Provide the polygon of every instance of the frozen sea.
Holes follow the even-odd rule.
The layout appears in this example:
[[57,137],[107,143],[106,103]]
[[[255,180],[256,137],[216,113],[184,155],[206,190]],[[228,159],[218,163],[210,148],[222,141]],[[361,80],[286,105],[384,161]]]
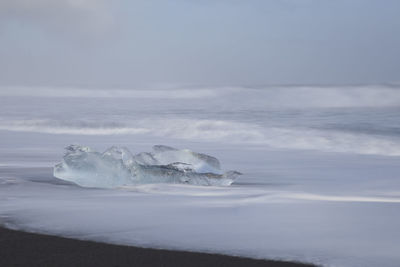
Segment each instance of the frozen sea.
[[[76,238],[149,247],[210,252],[253,257],[304,261],[334,267],[398,267],[400,261],[400,87],[371,85],[367,86],[334,86],[218,87],[158,86],[128,89],[26,87],[0,87],[0,223],[8,227],[42,233],[47,233]],[[229,187],[219,187],[166,184],[149,184],[110,189],[83,188],[53,177],[53,166],[61,160],[65,147],[71,144],[81,144],[102,151],[113,145],[125,146],[135,153],[151,150],[151,146],[159,144],[188,149],[218,157],[224,170],[239,170],[244,174]]]

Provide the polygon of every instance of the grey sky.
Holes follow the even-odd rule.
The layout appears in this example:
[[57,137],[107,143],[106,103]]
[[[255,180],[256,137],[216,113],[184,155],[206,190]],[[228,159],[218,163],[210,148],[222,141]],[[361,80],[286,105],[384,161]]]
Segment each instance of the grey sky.
[[131,86],[139,84],[158,83],[223,84],[233,85],[252,84],[317,84],[400,83],[400,1],[394,0],[200,0],[138,0],[134,1],[58,0],[0,0],[0,85],[74,85],[97,86]]

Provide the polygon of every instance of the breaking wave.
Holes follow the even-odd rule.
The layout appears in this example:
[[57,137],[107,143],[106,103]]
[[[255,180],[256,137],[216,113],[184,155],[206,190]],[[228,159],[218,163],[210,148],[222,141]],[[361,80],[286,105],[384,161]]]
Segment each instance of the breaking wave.
[[56,98],[137,98],[142,99],[140,98],[178,99],[204,98],[209,97],[214,97],[219,92],[208,88],[192,90],[188,89],[137,89],[133,90],[127,89],[95,89],[63,87],[59,88],[55,87],[0,87],[0,96],[12,96],[19,97],[24,96],[33,97]]
[[392,156],[400,156],[400,142],[399,138],[359,133],[353,133],[345,131],[289,127],[265,127],[254,124],[231,121],[219,120],[173,119],[158,120],[139,120],[129,125],[114,123],[93,124],[82,122],[71,123],[48,120],[28,120],[0,121],[0,130],[20,132],[30,132],[50,134],[83,135],[144,135],[148,136],[201,141],[253,145],[263,145],[274,148],[283,149],[316,150],[322,151]]
[[335,107],[387,107],[400,106],[400,86],[366,85],[364,86],[287,86],[247,87],[178,87],[155,89],[146,88],[142,89],[99,89],[55,87],[0,87],[0,96],[17,97],[67,98],[117,98],[140,99],[184,99],[188,100],[193,99],[209,99],[213,102],[222,103],[234,103],[239,107],[249,106],[254,107],[273,107],[277,108],[288,107],[296,108]]
[[324,195],[304,193],[290,193],[282,196],[286,197],[300,200],[321,201],[344,202],[362,202],[383,203],[400,203],[400,198],[386,197],[361,196],[340,196]]
[[36,133],[55,134],[78,135],[131,135],[147,133],[148,129],[143,128],[125,127],[121,125],[117,124],[110,123],[98,124],[94,124],[82,122],[78,122],[72,123],[64,121],[44,120],[4,120],[0,122],[0,130],[12,131],[19,132],[29,132]]

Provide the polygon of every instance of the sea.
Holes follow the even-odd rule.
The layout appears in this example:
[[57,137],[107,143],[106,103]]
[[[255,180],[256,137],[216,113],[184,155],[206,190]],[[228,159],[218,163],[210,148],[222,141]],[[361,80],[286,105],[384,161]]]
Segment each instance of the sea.
[[[303,86],[227,86],[153,85],[130,88],[0,86],[0,225],[14,229],[124,245],[217,253],[256,258],[301,261],[332,267],[400,267],[400,85]],[[112,146],[124,146],[134,153],[151,151],[153,145],[165,145],[211,155],[219,159],[224,170],[236,170],[243,174],[230,186],[197,186],[181,184],[143,184],[109,189],[81,187],[53,177],[53,166],[61,161],[66,147],[71,144],[84,145],[101,152]]]

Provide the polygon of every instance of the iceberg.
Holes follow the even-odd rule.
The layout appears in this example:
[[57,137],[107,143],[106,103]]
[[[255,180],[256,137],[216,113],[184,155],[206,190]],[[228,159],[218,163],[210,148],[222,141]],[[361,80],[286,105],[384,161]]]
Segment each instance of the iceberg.
[[198,185],[207,186],[230,186],[241,173],[236,171],[223,172],[218,159],[211,156],[186,149],[181,150],[167,146],[159,145],[154,146],[152,152],[144,152],[134,155],[125,147],[118,147],[114,146],[101,153],[84,146],[74,145],[66,146],[66,152],[61,162],[54,166],[54,177],[71,182],[83,187],[112,188],[138,184],[165,183]]

